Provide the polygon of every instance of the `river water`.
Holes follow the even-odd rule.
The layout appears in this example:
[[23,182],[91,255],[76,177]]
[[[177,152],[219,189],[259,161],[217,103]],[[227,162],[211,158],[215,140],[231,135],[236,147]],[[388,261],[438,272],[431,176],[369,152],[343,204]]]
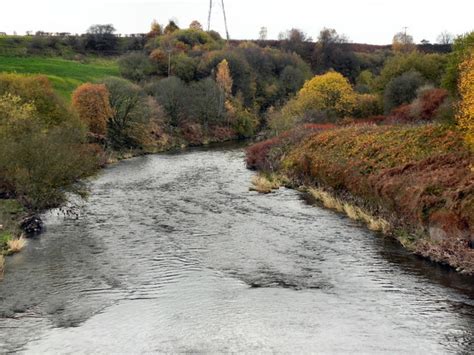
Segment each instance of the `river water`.
[[245,168],[242,149],[229,147],[141,157],[123,162],[106,169],[91,182],[92,193],[88,201],[77,207],[78,216],[65,217],[53,211],[44,216],[47,230],[40,238],[31,241],[25,251],[8,259],[4,281],[0,285],[0,352],[49,353],[219,353],[236,352],[259,353],[472,353],[474,344],[474,281],[409,255],[393,242],[340,215],[307,203],[300,193],[285,188],[267,196],[248,191],[252,173]]

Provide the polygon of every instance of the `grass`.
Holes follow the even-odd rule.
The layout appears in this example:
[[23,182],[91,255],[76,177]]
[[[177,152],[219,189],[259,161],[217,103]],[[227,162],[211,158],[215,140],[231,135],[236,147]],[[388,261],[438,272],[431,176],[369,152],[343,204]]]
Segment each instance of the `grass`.
[[387,234],[391,231],[391,227],[388,221],[378,217],[376,217],[356,206],[340,200],[321,188],[310,188],[308,191],[313,197],[324,205],[324,207],[335,210],[339,212],[344,213],[350,218],[357,221],[360,221],[366,224],[370,230],[377,231]]
[[7,252],[10,254],[17,253],[19,252],[25,247],[27,243],[26,239],[22,236],[20,238],[16,239],[12,239],[8,241],[7,240],[7,245],[8,249]]
[[118,66],[115,60],[109,59],[91,59],[86,63],[58,58],[34,57],[0,56],[0,72],[13,72],[21,74],[42,74],[47,76],[51,81],[56,91],[63,97],[69,100],[71,94],[78,85],[87,82],[94,82],[109,76],[119,76]]
[[275,179],[272,177],[268,177],[262,174],[259,174],[252,177],[252,185],[249,189],[252,191],[256,191],[260,193],[264,193],[265,194],[270,193],[274,190],[278,189],[280,187],[280,183]]

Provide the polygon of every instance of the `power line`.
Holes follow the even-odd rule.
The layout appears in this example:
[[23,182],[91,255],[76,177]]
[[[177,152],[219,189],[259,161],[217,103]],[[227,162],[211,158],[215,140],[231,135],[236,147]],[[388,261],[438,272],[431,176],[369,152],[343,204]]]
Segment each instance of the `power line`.
[[[223,13],[225,28],[227,41],[228,39],[229,41],[230,37],[228,29],[227,18],[225,8],[224,0],[221,0],[221,5]],[[210,31],[211,27],[211,20],[213,5],[213,0],[210,0],[209,4],[208,23],[207,30]]]

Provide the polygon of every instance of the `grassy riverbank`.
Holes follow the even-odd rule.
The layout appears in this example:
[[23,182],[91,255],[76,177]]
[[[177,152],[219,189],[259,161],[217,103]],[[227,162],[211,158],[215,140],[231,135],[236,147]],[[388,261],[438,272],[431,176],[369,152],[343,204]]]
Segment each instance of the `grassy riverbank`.
[[[473,157],[464,143],[462,134],[454,127],[436,124],[408,126],[404,125],[386,126],[357,126],[333,129],[305,135],[300,129],[251,147],[247,152],[247,165],[268,174],[275,173],[285,177],[290,186],[312,188],[313,195],[327,206],[351,215],[351,207],[363,212],[352,213],[352,217],[362,220],[369,224],[375,219],[386,221],[389,227],[381,228],[396,238],[409,250],[438,262],[445,263],[466,273],[474,273],[474,252],[472,248],[474,229],[474,184]],[[328,196],[335,199],[332,204]]]

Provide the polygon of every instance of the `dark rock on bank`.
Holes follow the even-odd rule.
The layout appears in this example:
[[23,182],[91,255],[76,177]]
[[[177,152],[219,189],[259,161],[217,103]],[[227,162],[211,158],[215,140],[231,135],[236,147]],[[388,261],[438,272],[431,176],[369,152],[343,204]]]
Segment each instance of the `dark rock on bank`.
[[20,227],[25,233],[27,237],[32,237],[37,235],[41,233],[42,232],[44,227],[43,222],[40,218],[34,215],[32,216],[28,216],[22,219],[20,223]]

